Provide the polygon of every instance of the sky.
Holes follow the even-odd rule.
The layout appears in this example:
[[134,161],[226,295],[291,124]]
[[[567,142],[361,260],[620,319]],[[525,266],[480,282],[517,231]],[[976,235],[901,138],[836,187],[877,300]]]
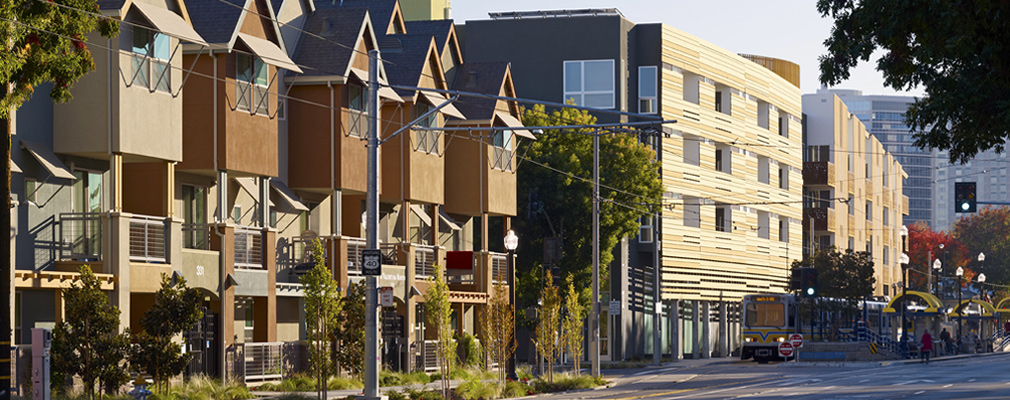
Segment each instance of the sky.
[[[823,42],[830,34],[832,19],[820,17],[816,9],[816,0],[786,0],[764,1],[738,0],[521,0],[496,1],[485,0],[451,0],[453,19],[458,23],[468,20],[488,19],[488,12],[600,8],[618,8],[624,16],[634,23],[650,23],[661,22],[733,52],[767,56],[787,60],[800,65],[802,94],[813,93],[820,87],[818,57],[826,53]],[[920,96],[924,93],[921,87],[908,92],[899,92],[884,86],[881,74],[874,70],[876,55],[870,61],[861,63],[852,72],[849,80],[838,84],[837,88],[861,90],[865,94],[903,95]]]

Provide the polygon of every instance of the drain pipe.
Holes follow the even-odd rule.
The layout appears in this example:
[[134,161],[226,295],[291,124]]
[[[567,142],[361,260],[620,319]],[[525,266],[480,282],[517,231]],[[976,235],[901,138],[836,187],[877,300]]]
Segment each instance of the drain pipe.
[[[330,139],[330,180],[331,212],[331,229],[330,236],[333,238],[329,241],[330,255],[331,259],[336,259],[337,249],[336,250],[337,235],[340,230],[338,223],[338,213],[341,212],[337,194],[335,179],[335,113],[335,91],[331,81],[327,81],[327,88],[329,89],[330,97],[329,121]],[[337,262],[330,262],[331,275],[335,275],[337,270]]]
[[222,382],[227,382],[226,355],[227,357],[225,330],[226,323],[224,317],[227,305],[225,301],[225,296],[227,280],[227,275],[225,271],[224,242],[225,236],[220,229],[221,224],[225,222],[225,212],[223,208],[227,194],[226,190],[227,174],[222,174],[219,170],[218,141],[218,59],[211,48],[208,53],[213,60],[213,150],[214,170],[218,177],[217,187],[218,197],[217,201],[218,205],[214,231],[218,238],[221,245],[219,252],[219,291],[220,311],[218,320],[219,370]]

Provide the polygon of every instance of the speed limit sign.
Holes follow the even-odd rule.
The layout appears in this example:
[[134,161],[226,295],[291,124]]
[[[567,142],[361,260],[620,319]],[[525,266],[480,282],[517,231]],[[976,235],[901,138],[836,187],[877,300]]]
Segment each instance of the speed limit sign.
[[368,276],[376,276],[381,275],[381,251],[377,249],[366,249],[362,251],[362,274]]

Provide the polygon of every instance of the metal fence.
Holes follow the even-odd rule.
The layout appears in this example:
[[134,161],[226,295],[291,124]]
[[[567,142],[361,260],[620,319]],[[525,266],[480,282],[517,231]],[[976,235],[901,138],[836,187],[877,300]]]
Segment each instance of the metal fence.
[[167,219],[160,217],[144,216],[136,215],[129,218],[129,242],[130,260],[133,261],[153,263],[164,263],[167,261],[166,256],[166,243],[167,229],[165,221]]
[[243,370],[243,375],[246,382],[255,381],[274,380],[283,378],[283,358],[283,342],[265,342],[263,343],[244,343],[243,360],[242,366]]
[[415,245],[414,252],[414,263],[415,273],[418,278],[434,276],[434,269],[436,251],[434,246],[422,245]]
[[264,269],[262,257],[262,232],[254,228],[236,228],[234,236],[234,261],[236,268],[251,269]]
[[100,213],[60,213],[60,222],[61,258],[66,259],[96,261],[101,258],[102,237],[101,232],[101,218]]

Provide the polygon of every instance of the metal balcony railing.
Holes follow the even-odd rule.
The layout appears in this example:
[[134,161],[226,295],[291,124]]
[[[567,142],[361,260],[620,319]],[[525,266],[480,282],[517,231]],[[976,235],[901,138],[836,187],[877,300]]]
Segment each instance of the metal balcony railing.
[[262,254],[262,232],[255,228],[247,228],[241,227],[235,229],[234,238],[234,263],[236,268],[247,269],[264,269]]
[[182,225],[183,247],[189,249],[206,250],[210,250],[210,225],[203,223],[184,223]]
[[347,247],[348,273],[350,275],[362,275],[362,251],[366,249],[366,240],[358,238],[353,238],[348,240]]
[[284,343],[280,342],[252,343],[243,343],[244,349],[244,356],[243,363],[244,378],[246,382],[254,381],[277,380],[283,378],[283,347]]
[[414,250],[414,263],[415,273],[418,279],[434,276],[434,268],[436,251],[434,246],[420,245],[415,245]]
[[166,251],[166,239],[167,235],[166,218],[149,216],[135,215],[130,217],[129,222],[129,252],[131,261],[154,263],[163,263],[167,262]]
[[61,213],[59,217],[61,257],[65,259],[88,261],[97,261],[101,259],[102,238],[101,229],[101,213]]
[[492,281],[500,283],[507,281],[507,254],[491,252],[492,274]]

